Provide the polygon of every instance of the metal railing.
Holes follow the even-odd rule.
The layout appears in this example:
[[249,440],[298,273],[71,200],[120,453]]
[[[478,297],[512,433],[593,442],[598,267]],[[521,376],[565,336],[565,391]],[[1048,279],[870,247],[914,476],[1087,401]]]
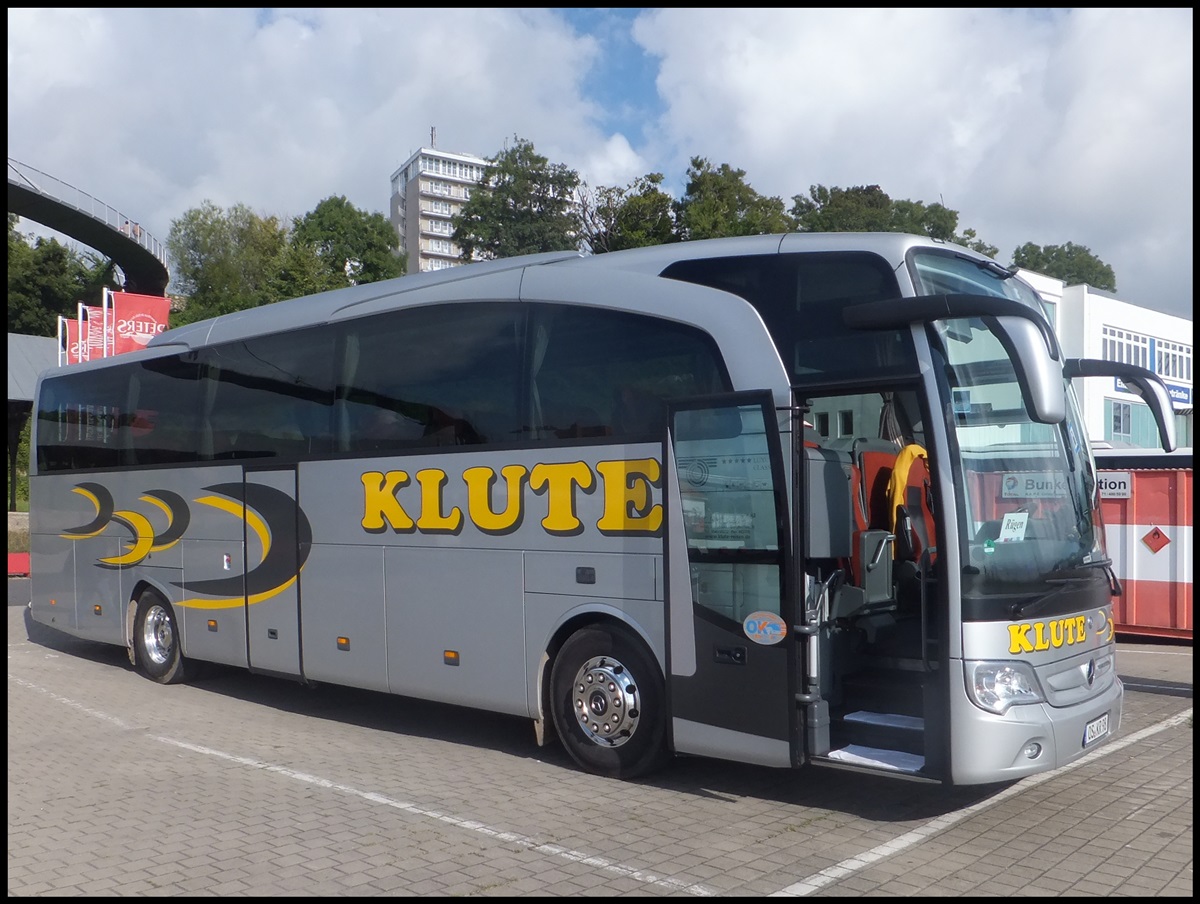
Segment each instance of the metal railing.
[[150,253],[165,267],[167,263],[165,246],[145,229],[132,217],[108,205],[89,194],[59,179],[9,157],[8,162],[9,180],[86,214],[128,237]]

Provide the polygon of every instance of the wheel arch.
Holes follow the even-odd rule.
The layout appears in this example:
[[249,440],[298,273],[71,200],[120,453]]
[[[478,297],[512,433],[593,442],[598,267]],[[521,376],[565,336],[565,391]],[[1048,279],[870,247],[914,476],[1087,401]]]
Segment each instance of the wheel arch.
[[643,627],[629,617],[628,613],[615,606],[603,604],[574,610],[567,614],[553,630],[544,646],[537,666],[536,685],[537,712],[534,718],[539,727],[538,732],[539,745],[546,744],[553,731],[546,732],[541,726],[550,726],[551,698],[550,673],[559,651],[568,638],[582,628],[598,625],[617,627],[627,630],[644,645],[657,664],[661,674],[665,677],[665,665],[662,654]]

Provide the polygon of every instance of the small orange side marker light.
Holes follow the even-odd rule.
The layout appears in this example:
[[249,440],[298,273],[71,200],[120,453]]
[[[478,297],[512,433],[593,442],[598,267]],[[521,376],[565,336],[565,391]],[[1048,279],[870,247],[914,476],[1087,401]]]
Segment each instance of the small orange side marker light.
[[455,666],[460,666],[460,656],[458,651],[450,650],[445,650],[443,653],[443,658],[444,664]]
[[348,637],[340,636],[337,639],[337,648],[340,650],[350,650],[350,640]]
[[49,603],[51,606],[55,606],[57,602],[55,599],[51,599],[50,598]]
[[94,614],[98,616],[102,614],[102,606],[98,604],[94,606]]
[[218,624],[217,620],[213,619],[209,619],[207,622],[207,627],[210,632],[218,632]]

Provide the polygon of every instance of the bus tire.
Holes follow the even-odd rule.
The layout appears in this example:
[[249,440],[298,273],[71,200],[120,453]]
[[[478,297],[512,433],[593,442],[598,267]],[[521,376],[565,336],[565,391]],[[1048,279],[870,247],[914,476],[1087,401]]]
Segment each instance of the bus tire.
[[146,590],[138,598],[133,641],[139,668],[149,678],[161,684],[172,684],[186,681],[190,674],[190,664],[182,654],[180,634],[176,617],[170,604],[156,591]]
[[551,673],[552,713],[557,733],[570,756],[586,771],[612,778],[636,778],[662,766],[667,760],[664,680],[655,659],[641,640],[623,627],[597,624],[582,628],[570,636],[556,655]]

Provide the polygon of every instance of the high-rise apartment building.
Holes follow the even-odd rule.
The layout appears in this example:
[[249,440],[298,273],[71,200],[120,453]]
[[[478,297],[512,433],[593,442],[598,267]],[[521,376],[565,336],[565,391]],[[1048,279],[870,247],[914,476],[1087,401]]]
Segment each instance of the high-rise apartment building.
[[420,147],[391,177],[390,222],[398,232],[401,250],[408,255],[408,273],[443,269],[461,264],[460,250],[451,238],[453,232],[452,217],[458,213],[487,168],[488,161],[471,155],[445,152],[429,147]]

